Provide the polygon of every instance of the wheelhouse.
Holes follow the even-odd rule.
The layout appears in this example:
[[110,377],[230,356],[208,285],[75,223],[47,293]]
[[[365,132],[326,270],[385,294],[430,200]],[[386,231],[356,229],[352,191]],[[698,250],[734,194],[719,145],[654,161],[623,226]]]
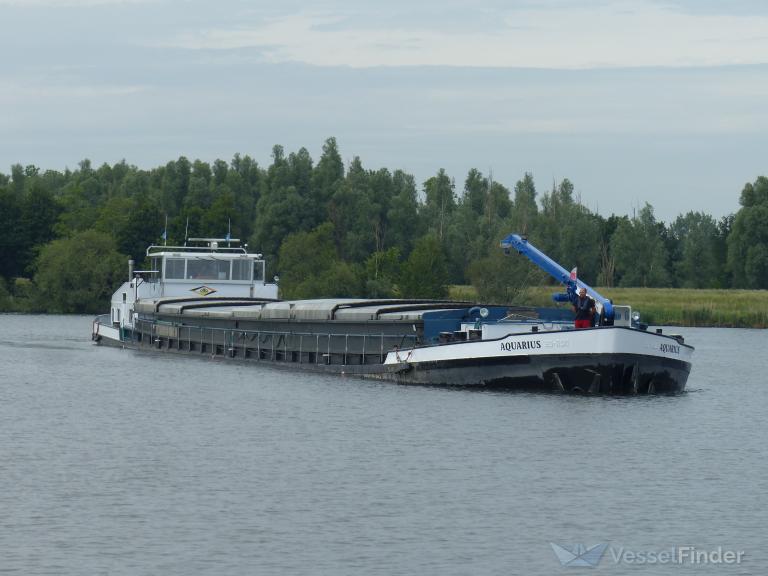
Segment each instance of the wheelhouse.
[[146,251],[151,270],[147,282],[197,283],[204,281],[208,282],[242,284],[263,283],[265,279],[265,263],[260,254],[249,254],[244,247],[219,246],[220,239],[191,239],[189,240],[208,243],[206,247],[192,246],[150,246]]

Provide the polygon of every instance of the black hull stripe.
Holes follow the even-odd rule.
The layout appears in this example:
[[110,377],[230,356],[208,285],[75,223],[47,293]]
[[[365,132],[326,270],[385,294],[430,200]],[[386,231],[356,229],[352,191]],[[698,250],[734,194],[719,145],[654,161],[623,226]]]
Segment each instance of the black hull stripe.
[[419,370],[446,369],[462,367],[470,367],[509,366],[533,364],[555,368],[560,367],[564,369],[574,365],[612,365],[633,363],[638,361],[645,362],[664,367],[690,372],[691,364],[685,361],[663,357],[635,354],[613,354],[609,355],[593,354],[582,354],[578,355],[539,355],[531,356],[527,355],[441,360],[434,361],[412,362],[411,366],[415,369]]

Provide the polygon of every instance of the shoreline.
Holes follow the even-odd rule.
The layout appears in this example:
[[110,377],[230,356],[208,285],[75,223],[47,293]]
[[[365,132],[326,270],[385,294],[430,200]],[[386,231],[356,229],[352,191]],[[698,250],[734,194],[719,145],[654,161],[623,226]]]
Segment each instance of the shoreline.
[[[763,329],[768,328],[768,290],[717,289],[665,288],[614,288],[596,287],[597,291],[617,304],[627,304],[640,313],[642,323],[656,326],[730,328],[744,328]],[[517,305],[542,306],[554,306],[550,295],[558,291],[558,285],[530,287],[524,290],[517,301]],[[454,299],[476,298],[476,290],[471,286],[451,286],[450,295]]]
[[[768,329],[768,290],[661,288],[611,288],[597,287],[598,291],[618,304],[628,303],[641,314],[641,322],[654,326]],[[537,286],[527,288],[516,301],[515,305],[552,307],[551,294],[558,291],[558,286]],[[59,315],[61,312],[26,309],[27,301],[12,301],[16,306],[0,307],[0,314]],[[450,286],[449,298],[455,300],[477,300],[477,292],[472,286]],[[80,311],[70,315],[89,315],[89,311]]]

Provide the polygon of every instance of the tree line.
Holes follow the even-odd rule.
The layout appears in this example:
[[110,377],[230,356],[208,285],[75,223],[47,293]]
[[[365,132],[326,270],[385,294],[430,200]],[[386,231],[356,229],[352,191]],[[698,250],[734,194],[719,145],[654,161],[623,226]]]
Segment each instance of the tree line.
[[94,168],[86,159],[74,170],[56,171],[15,164],[8,175],[0,175],[0,311],[95,312],[103,311],[112,292],[125,279],[129,256],[140,264],[149,244],[182,244],[186,236],[223,237],[227,232],[248,242],[250,252],[263,252],[268,264],[268,277],[279,276],[281,297],[446,297],[448,285],[473,285],[482,301],[512,302],[521,287],[546,281],[524,258],[504,257],[498,241],[510,232],[524,233],[540,248],[565,267],[578,266],[580,278],[597,286],[713,288],[768,288],[768,178],[762,176],[742,188],[738,213],[718,219],[694,210],[667,224],[657,219],[649,203],[631,215],[604,217],[589,210],[574,192],[574,184],[567,179],[538,190],[532,174],[526,173],[511,189],[473,168],[459,184],[442,169],[420,185],[404,170],[367,169],[358,156],[345,166],[334,138],[327,139],[316,163],[305,148],[287,154],[281,146],[273,147],[270,165],[262,167],[249,156],[235,155],[231,162],[179,159],[146,171],[123,162]]

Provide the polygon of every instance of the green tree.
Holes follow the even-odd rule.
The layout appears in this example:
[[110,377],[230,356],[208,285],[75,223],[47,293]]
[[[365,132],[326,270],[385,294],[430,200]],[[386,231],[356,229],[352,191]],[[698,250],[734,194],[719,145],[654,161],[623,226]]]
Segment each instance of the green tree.
[[441,243],[445,255],[448,274],[448,281],[453,284],[465,284],[465,271],[470,263],[484,256],[487,249],[488,239],[483,217],[476,214],[469,203],[461,202],[451,215],[447,225],[445,234]]
[[55,228],[56,236],[69,236],[73,234],[93,227],[98,218],[104,199],[102,195],[103,189],[100,183],[93,175],[88,162],[84,160],[81,164],[81,171],[74,172],[68,182],[60,192],[58,198],[62,211]]
[[287,237],[280,249],[280,292],[282,298],[293,299],[359,296],[361,292],[358,274],[353,267],[339,259],[336,252],[332,224],[326,223],[309,232],[298,232]]
[[768,288],[768,223],[768,178],[761,176],[753,183],[746,184],[741,194],[740,203],[742,207],[735,216],[728,242],[728,267],[732,275],[733,287],[740,288],[763,289]]
[[398,281],[401,269],[400,254],[398,248],[394,247],[384,251],[379,251],[375,252],[369,256],[365,263],[365,295],[372,298],[383,298],[394,297],[399,295]]
[[324,215],[320,215],[309,196],[309,189],[312,170],[311,159],[305,149],[286,159],[282,146],[273,146],[273,162],[267,170],[264,188],[256,206],[256,217],[250,243],[253,249],[262,252],[273,267],[279,268],[279,249],[285,238],[292,233],[311,230],[319,222],[324,221]]
[[616,265],[615,258],[611,250],[611,240],[621,220],[629,220],[627,216],[620,217],[613,214],[606,219],[598,218],[600,229],[600,257],[601,263],[597,282],[599,286],[614,287],[616,280]]
[[574,198],[574,186],[567,178],[558,184],[554,184],[551,192],[544,194],[541,202],[542,208],[531,236],[544,252],[567,268],[578,267],[579,277],[588,283],[593,284],[597,281],[601,266],[601,224],[600,219]]
[[477,260],[470,265],[468,273],[472,285],[476,290],[480,301],[489,303],[506,304],[522,304],[521,299],[527,287],[542,284],[545,280],[545,274],[537,268],[525,258],[514,253],[508,255],[495,244],[486,256]]
[[[208,210],[204,212],[201,223],[202,230],[206,237],[224,238],[229,231],[232,238],[240,238],[241,235],[237,223],[234,194],[228,190],[219,195]],[[234,228],[232,228],[232,222],[234,219]]]
[[200,176],[194,175],[190,178],[188,194],[184,197],[182,211],[186,208],[197,206],[204,209],[209,209],[213,201],[213,195],[211,191],[211,182]]
[[9,186],[2,186],[0,192],[0,276],[10,278],[18,276],[23,272],[24,262],[22,257],[23,239],[20,227],[21,207],[21,195]]
[[8,291],[7,283],[4,278],[0,275],[0,312],[8,312],[15,311],[14,309],[12,296],[9,290]]
[[509,190],[497,182],[485,177],[477,169],[471,169],[465,181],[464,192],[457,208],[452,215],[449,227],[446,250],[449,256],[451,281],[462,282],[467,265],[487,255],[489,246],[496,243],[497,238],[507,231],[504,221],[509,216],[511,209],[511,201],[509,197]]
[[514,191],[514,201],[511,216],[513,230],[519,233],[527,234],[534,225],[538,214],[538,207],[536,201],[536,187],[531,173],[525,173],[524,178],[516,183]]
[[[152,200],[147,192],[142,192],[132,196],[114,196],[104,206],[94,228],[105,234],[110,235],[115,241],[117,251],[130,257],[140,264],[144,260],[147,247],[158,239],[164,228],[164,218],[156,202]],[[175,236],[169,229],[169,240]]]
[[424,214],[429,226],[435,233],[440,241],[442,240],[448,219],[456,204],[454,193],[455,185],[452,179],[448,177],[444,169],[440,169],[437,175],[427,180],[424,184],[424,189],[426,200],[424,208]]
[[278,257],[280,247],[286,238],[293,233],[301,231],[306,231],[310,224],[315,219],[310,203],[299,195],[295,188],[291,187],[270,191],[261,197],[257,205],[257,214],[254,227],[254,233],[250,241],[251,246],[262,253],[279,268]]
[[732,274],[728,262],[728,239],[731,233],[735,216],[734,214],[730,214],[721,218],[717,224],[717,239],[715,243],[715,259],[722,264],[719,273],[719,287],[726,288],[732,286]]
[[192,170],[192,165],[186,157],[182,156],[177,160],[167,163],[162,173],[160,188],[161,192],[161,205],[163,212],[171,217],[176,216],[181,209],[183,202],[189,191],[189,187]]
[[713,288],[722,287],[721,280],[721,271],[725,266],[725,262],[718,259],[718,225],[712,217],[700,212],[688,212],[687,214],[678,216],[670,228],[671,234],[678,244],[679,248],[679,257],[675,263],[674,269],[676,282],[678,286],[686,288]]
[[448,274],[446,260],[437,237],[432,233],[417,241],[414,249],[405,263],[401,274],[400,287],[402,296],[406,298],[444,298],[447,293]]
[[21,164],[16,163],[11,166],[11,174],[12,190],[17,194],[15,195],[20,196],[24,193],[25,183],[26,177],[24,169]]
[[54,240],[42,248],[36,261],[34,281],[36,287],[38,307],[49,312],[62,313],[94,313],[101,312],[109,306],[109,300],[116,287],[123,281],[126,273],[127,257],[119,253],[112,238],[106,234],[92,230],[87,230],[68,238]]
[[659,224],[655,218],[652,206],[646,203],[637,216],[630,220],[620,220],[611,240],[611,251],[616,261],[616,272],[619,277],[619,286],[654,287],[664,287],[669,285],[669,274],[667,269],[668,255],[660,230]]
[[51,240],[55,237],[54,227],[60,212],[59,206],[52,193],[39,178],[34,177],[29,179],[28,189],[25,193],[21,203],[21,210],[19,228],[22,244],[21,251],[22,265],[26,269],[31,266],[37,249]]
[[386,246],[391,246],[390,238],[391,223],[389,217],[392,204],[397,193],[395,182],[393,176],[389,170],[383,168],[368,173],[368,180],[369,200],[371,207],[371,219],[368,225],[373,238],[374,251],[384,251]]
[[241,157],[239,154],[235,154],[227,177],[226,186],[234,193],[235,213],[232,217],[233,227],[241,238],[247,239],[252,235],[255,216],[255,208],[262,192],[264,177],[263,173],[256,162],[248,156]]
[[335,138],[331,137],[326,140],[323,146],[323,152],[321,157],[313,171],[311,177],[311,186],[313,199],[316,209],[320,210],[327,204],[343,181],[344,177],[344,167]]
[[510,191],[504,186],[498,182],[493,181],[490,185],[484,210],[484,214],[489,227],[493,227],[496,219],[505,219],[509,217],[512,211],[512,202],[510,198]]
[[466,205],[478,216],[483,215],[487,201],[489,182],[477,169],[472,168],[469,172],[465,181],[462,203]]
[[356,157],[351,164],[346,178],[337,188],[327,206],[328,219],[334,225],[334,235],[338,252],[343,259],[358,262],[364,262],[366,257],[377,249],[377,234],[381,229],[380,209],[373,201],[373,193],[370,186],[370,175],[362,166],[360,159]]
[[416,187],[414,177],[400,170],[393,172],[392,181],[392,195],[389,207],[387,211],[388,232],[386,237],[385,248],[397,247],[401,254],[408,254],[412,249],[415,238],[421,237],[422,227],[418,212],[418,204]]

